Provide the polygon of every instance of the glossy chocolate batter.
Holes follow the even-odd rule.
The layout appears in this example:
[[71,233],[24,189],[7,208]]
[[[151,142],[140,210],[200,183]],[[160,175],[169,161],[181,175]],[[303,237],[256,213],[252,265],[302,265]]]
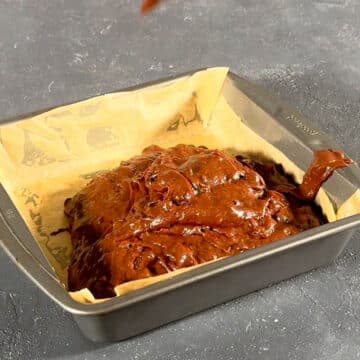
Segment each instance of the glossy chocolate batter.
[[145,14],[153,10],[162,0],[143,0],[142,4],[141,9],[142,14]]
[[69,220],[69,225],[74,251],[68,274],[69,290],[74,291],[88,287],[97,298],[114,296],[114,287],[125,282],[157,275],[239,253],[298,233],[327,221],[313,201],[320,186],[335,170],[346,166],[352,162],[341,153],[328,150],[316,152],[313,161],[300,186],[296,185],[292,178],[284,173],[282,167],[269,161],[253,161],[239,156],[235,157],[223,151],[185,145],[180,145],[166,150],[156,146],[147,147],[141,155],[124,162],[117,168],[95,178],[81,191],[72,198],[65,201],[65,213]]

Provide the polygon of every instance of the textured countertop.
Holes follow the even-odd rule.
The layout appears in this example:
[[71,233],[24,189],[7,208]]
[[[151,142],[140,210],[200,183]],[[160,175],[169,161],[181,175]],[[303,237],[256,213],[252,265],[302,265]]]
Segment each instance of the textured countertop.
[[[11,116],[71,101],[199,67],[224,65],[273,91],[316,121],[318,126],[327,131],[355,160],[360,161],[360,3],[356,0],[290,0],[255,1],[243,0],[170,0],[146,19],[139,16],[140,0],[66,0],[51,1],[29,0],[1,0],[0,5],[0,118]],[[0,358],[4,360],[15,359],[172,359],[270,359],[283,360],[302,359],[351,360],[360,358],[360,238],[358,231],[343,255],[335,262],[325,267],[153,331],[142,336],[117,344],[93,344],[83,337],[71,317],[49,300],[12,264],[0,249]]]

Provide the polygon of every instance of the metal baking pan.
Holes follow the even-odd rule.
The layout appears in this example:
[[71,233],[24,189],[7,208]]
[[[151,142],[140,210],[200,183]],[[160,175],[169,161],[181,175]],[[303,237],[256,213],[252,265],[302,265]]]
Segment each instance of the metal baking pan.
[[[15,207],[0,184],[0,243],[13,261],[52,299],[65,310],[71,313],[84,334],[94,341],[119,341],[141,333],[275,283],[326,264],[333,260],[342,252],[355,229],[360,225],[360,214],[350,217],[309,230],[299,234],[247,252],[211,263],[169,279],[112,299],[100,304],[87,305],[76,302],[68,295],[45,259]],[[223,87],[223,94],[233,109],[251,129],[278,148],[302,169],[306,169],[311,161],[313,150],[323,148],[340,148],[301,115],[246,80],[230,72]],[[335,206],[338,206],[360,187],[360,169],[355,165],[335,174],[324,187]],[[168,78],[138,86],[137,89],[171,80]],[[20,117],[7,120],[1,123],[20,120]],[[191,75],[194,71],[180,76]]]

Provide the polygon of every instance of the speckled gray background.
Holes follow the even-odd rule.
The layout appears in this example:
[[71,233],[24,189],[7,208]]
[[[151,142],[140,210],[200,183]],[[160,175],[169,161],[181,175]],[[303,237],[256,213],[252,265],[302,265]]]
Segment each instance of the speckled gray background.
[[[311,117],[341,144],[356,161],[360,160],[360,2],[356,0],[283,0],[261,1],[239,0],[170,0],[150,17],[140,18],[138,11],[141,0],[0,0],[0,114],[1,118],[55,105],[195,68],[216,65],[228,65],[235,71],[270,89]],[[0,358],[5,360],[16,359],[173,359],[204,359],[208,360],[253,359],[300,360],[304,359],[345,360],[360,359],[360,260],[359,233],[357,233],[343,257],[329,266],[167,326],[137,338],[113,345],[93,344],[83,338],[70,316],[50,301],[0,252]]]

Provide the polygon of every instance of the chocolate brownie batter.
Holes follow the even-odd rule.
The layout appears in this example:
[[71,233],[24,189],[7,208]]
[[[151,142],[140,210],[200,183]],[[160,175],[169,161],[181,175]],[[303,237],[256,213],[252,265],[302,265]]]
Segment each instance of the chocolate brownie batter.
[[153,10],[161,1],[162,0],[143,0],[141,10],[142,14],[145,14]]
[[313,161],[300,186],[277,165],[269,161],[253,161],[239,156],[235,157],[223,151],[185,145],[179,145],[173,148],[165,149],[155,146],[147,147],[141,155],[124,162],[117,168],[97,177],[72,198],[65,201],[65,213],[69,220],[69,228],[74,249],[72,261],[68,271],[68,282],[70,292],[89,287],[96,298],[114,296],[114,287],[122,283],[158,275],[242,252],[298,233],[327,221],[313,201],[322,183],[338,168],[346,167],[351,161],[342,153],[329,150],[316,152]]

